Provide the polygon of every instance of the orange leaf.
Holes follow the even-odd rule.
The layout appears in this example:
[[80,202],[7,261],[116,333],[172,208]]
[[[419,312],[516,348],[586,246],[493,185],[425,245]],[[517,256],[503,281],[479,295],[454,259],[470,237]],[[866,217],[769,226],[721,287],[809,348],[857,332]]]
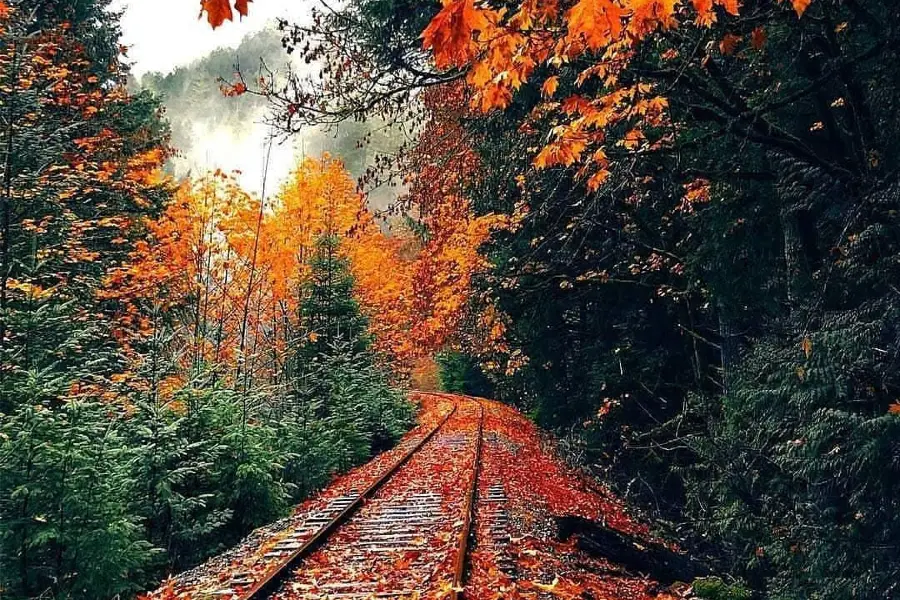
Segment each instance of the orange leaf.
[[446,0],[442,8],[422,33],[424,49],[433,49],[436,65],[440,68],[446,68],[450,66],[462,66],[474,57],[473,32],[483,30],[487,25],[485,11],[475,8],[473,0]]
[[807,337],[802,340],[801,346],[807,359],[811,356],[812,350],[812,344],[811,340]]
[[888,408],[888,412],[893,415],[900,415],[900,402],[896,402],[891,404]]
[[666,29],[675,25],[674,17],[675,7],[675,0],[633,0],[633,9],[629,25],[629,30],[641,38],[659,28]]
[[222,25],[227,20],[233,20],[233,15],[230,0],[201,0],[201,18],[204,11],[207,13],[207,19],[210,25],[214,28]]
[[587,182],[587,186],[590,191],[597,191],[602,185],[610,176],[610,172],[606,169],[602,169],[595,173],[589,178]]
[[541,90],[543,96],[549,98],[553,96],[557,90],[559,81],[557,76],[552,76],[547,78],[543,84]]
[[802,17],[805,12],[808,8],[812,0],[791,0],[794,9],[799,17]]
[[716,4],[720,5],[724,8],[726,12],[734,16],[739,15],[740,0],[692,0],[693,7],[698,13],[696,21],[701,25],[709,26],[716,22],[717,18],[714,8]]
[[580,0],[567,14],[569,37],[575,39],[582,38],[591,50],[597,50],[618,38],[622,31],[622,21],[625,11],[616,4],[608,0]]

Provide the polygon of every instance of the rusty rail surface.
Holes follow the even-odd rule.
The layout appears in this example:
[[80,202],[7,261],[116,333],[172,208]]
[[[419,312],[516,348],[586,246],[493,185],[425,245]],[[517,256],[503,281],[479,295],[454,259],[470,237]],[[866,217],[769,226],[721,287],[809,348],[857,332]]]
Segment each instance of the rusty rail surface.
[[458,543],[457,555],[455,560],[453,584],[450,595],[450,600],[460,600],[464,596],[466,561],[468,550],[468,543],[474,518],[475,505],[480,467],[484,418],[484,406],[476,400],[480,409],[479,424],[477,432],[475,454],[473,462],[472,476],[466,499],[463,520],[463,524]]
[[[433,429],[411,448],[393,465],[386,472],[359,494],[357,498],[319,530],[299,548],[295,550],[282,561],[277,567],[273,569],[246,591],[238,596],[238,600],[260,600],[270,593],[288,572],[294,566],[324,543],[328,538],[332,534],[361,507],[365,500],[372,496],[437,433],[457,410],[455,405]],[[479,428],[479,452],[480,448],[480,426]]]

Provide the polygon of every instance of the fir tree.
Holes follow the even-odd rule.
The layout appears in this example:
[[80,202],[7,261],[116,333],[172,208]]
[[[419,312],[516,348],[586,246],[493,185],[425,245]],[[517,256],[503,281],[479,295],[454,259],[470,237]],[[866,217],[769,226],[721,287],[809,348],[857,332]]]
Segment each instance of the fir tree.
[[367,333],[368,323],[352,293],[354,284],[348,261],[339,253],[339,239],[331,234],[323,236],[318,240],[314,256],[310,263],[312,271],[302,304],[302,316],[307,335],[300,348],[300,356],[311,360],[329,353],[338,345],[347,344],[352,352],[367,351],[372,343]]

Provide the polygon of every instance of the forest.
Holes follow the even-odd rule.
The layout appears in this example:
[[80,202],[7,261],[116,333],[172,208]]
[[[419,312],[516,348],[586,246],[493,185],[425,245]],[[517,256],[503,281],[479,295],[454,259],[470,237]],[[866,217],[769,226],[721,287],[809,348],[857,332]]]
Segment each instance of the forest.
[[[409,390],[442,391],[493,399],[520,411],[555,438],[555,451],[570,467],[605,486],[657,536],[704,565],[690,595],[612,595],[608,597],[791,600],[887,599],[900,597],[900,149],[900,4],[887,0],[362,0],[310,2],[308,20],[277,19],[264,31],[189,66],[135,78],[121,37],[120,12],[109,0],[0,0],[0,598],[133,599],[237,544],[248,533],[282,518],[356,467],[393,449],[427,412]],[[270,140],[255,158],[267,166],[274,142],[309,139],[287,176],[250,191],[237,173],[188,165],[196,121],[238,130],[263,113]],[[182,0],[196,6],[204,28],[238,27],[270,0]],[[556,579],[522,594],[495,590],[495,598],[597,598],[589,592],[566,592]]]

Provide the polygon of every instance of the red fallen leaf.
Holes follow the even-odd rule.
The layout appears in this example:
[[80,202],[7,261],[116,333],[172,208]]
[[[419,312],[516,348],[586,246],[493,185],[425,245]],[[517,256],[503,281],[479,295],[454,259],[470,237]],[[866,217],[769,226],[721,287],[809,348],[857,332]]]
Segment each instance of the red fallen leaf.
[[201,12],[200,16],[202,17],[203,12],[207,12],[207,19],[209,23],[214,29],[220,26],[227,20],[233,20],[233,15],[230,0],[201,0]]
[[248,5],[253,0],[235,0],[235,8],[242,17],[248,15],[249,8]]

